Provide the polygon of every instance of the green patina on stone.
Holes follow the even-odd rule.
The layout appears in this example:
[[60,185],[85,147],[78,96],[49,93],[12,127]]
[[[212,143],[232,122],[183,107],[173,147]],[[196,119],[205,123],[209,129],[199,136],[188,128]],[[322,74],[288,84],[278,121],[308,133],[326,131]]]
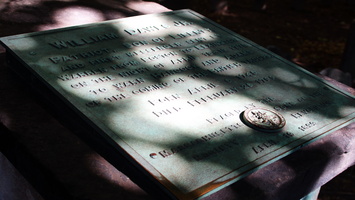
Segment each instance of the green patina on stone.
[[[121,147],[129,157],[161,183],[174,197],[187,199],[203,197],[236,181],[255,170],[283,157],[296,149],[354,121],[355,102],[353,97],[327,84],[321,79],[231,31],[190,10],[183,10],[165,13],[140,16],[80,26],[1,38],[2,44],[6,47],[9,54],[14,57],[39,80],[56,94],[88,121],[88,125],[96,128],[101,135],[114,146]],[[254,121],[243,115],[256,108],[267,117],[253,113],[263,122],[273,119],[277,120],[261,125],[255,125]],[[277,132],[267,133],[268,126]]]

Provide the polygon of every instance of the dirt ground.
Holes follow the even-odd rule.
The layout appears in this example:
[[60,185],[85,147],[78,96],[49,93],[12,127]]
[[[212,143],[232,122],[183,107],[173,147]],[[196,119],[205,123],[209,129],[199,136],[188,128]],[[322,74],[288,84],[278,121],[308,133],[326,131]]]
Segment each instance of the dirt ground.
[[303,5],[293,5],[298,1],[288,0],[267,0],[265,5],[257,8],[255,6],[255,1],[251,0],[246,0],[228,1],[228,12],[225,14],[217,14],[211,11],[210,0],[192,0],[189,4],[190,8],[217,22],[243,36],[265,47],[271,46],[275,46],[281,50],[283,55],[290,58],[300,65],[313,72],[318,72],[323,69],[329,67],[340,68],[344,49],[348,37],[350,25],[355,18],[355,0],[311,0],[305,1]]

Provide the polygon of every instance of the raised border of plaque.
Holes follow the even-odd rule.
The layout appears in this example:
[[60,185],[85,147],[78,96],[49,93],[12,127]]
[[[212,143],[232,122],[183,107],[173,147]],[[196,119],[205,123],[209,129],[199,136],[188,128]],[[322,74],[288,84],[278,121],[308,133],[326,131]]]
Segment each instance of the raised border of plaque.
[[69,109],[77,119],[82,121],[90,133],[103,140],[111,155],[122,155],[148,179],[171,199],[191,199],[202,198],[241,179],[252,172],[273,162],[293,152],[297,149],[353,122],[355,117],[355,101],[353,96],[340,90],[301,68],[191,10],[181,10],[164,13],[139,16],[85,25],[0,38],[1,43],[6,48],[10,65],[38,94],[55,107],[62,106]]

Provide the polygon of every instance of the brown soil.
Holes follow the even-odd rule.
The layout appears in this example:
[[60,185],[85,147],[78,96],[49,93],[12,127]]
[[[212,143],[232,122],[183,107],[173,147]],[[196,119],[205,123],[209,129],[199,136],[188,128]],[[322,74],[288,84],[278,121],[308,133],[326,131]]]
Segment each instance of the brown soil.
[[211,12],[210,0],[192,0],[189,4],[190,8],[217,22],[243,36],[265,47],[270,45],[275,46],[282,50],[282,54],[291,56],[294,61],[312,72],[318,72],[322,69],[330,67],[340,68],[343,53],[348,36],[350,25],[355,18],[355,5],[351,5],[350,0],[322,0],[305,1],[305,5],[297,9],[293,7],[293,0],[267,0],[266,9],[263,10],[255,8],[253,0],[247,0],[229,1],[228,13],[224,15]]

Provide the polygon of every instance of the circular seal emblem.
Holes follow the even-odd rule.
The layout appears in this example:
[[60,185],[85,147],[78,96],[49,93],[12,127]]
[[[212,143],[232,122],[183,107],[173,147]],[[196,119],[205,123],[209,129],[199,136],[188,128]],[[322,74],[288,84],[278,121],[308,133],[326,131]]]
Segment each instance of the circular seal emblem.
[[268,109],[262,108],[251,108],[244,111],[243,115],[243,119],[244,123],[250,127],[260,131],[269,132],[275,132],[279,131],[285,126],[286,122],[283,116],[280,114],[274,111]]

